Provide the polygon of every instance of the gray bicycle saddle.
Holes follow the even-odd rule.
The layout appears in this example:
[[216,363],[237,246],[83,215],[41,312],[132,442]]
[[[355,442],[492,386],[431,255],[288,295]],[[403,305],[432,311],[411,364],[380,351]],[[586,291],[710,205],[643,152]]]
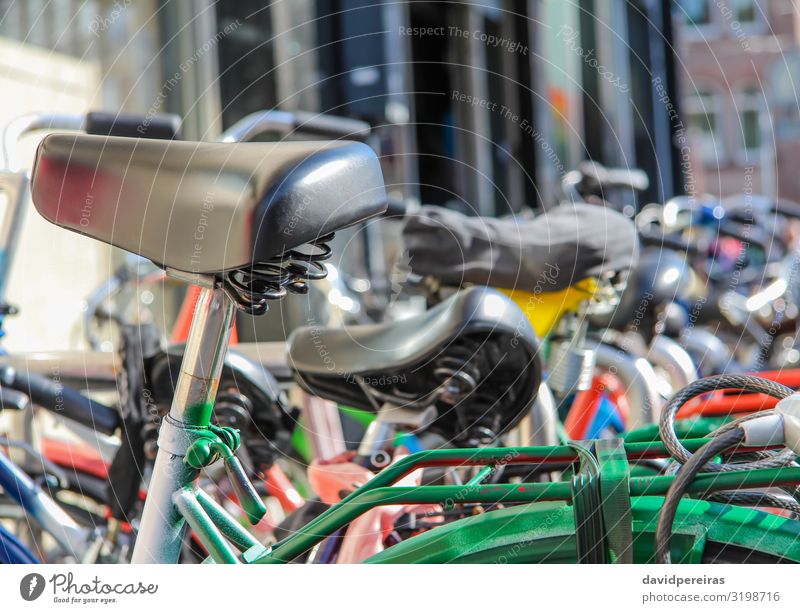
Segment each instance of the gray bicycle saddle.
[[379,160],[367,145],[351,142],[207,143],[52,133],[39,144],[32,173],[32,199],[39,213],[52,223],[143,256],[164,267],[192,273],[217,274],[265,262],[299,246],[383,212],[387,203]]
[[440,207],[426,206],[410,217],[402,232],[411,270],[420,275],[434,277],[444,285],[459,287],[469,283],[504,288],[550,292],[564,289],[585,278],[629,270],[636,261],[639,243],[636,229],[631,220],[617,212],[601,206],[585,204],[562,204],[531,219],[473,217]]
[[350,406],[367,410],[375,409],[369,390],[377,391],[383,400],[389,398],[398,405],[416,402],[442,386],[464,385],[448,401],[438,402],[439,418],[433,426],[446,436],[463,441],[474,437],[479,428],[497,434],[516,424],[529,409],[536,396],[542,374],[539,342],[526,317],[512,301],[495,289],[471,288],[459,292],[426,312],[404,320],[383,324],[350,326],[343,328],[304,327],[295,331],[288,340],[289,363],[300,386],[312,394]]

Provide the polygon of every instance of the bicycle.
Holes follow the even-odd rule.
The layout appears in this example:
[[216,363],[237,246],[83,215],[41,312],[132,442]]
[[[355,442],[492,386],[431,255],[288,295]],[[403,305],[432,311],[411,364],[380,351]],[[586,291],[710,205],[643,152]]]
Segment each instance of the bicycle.
[[[46,136],[39,147],[33,169],[32,194],[37,211],[52,222],[159,262],[173,276],[202,286],[170,413],[162,422],[157,455],[133,555],[133,562],[176,562],[187,520],[209,551],[235,561],[231,548],[207,530],[210,512],[239,545],[253,545],[253,538],[204,493],[190,489],[201,468],[221,457],[245,512],[256,523],[266,511],[234,454],[239,437],[232,428],[211,426],[211,411],[236,307],[254,315],[265,312],[269,300],[306,289],[306,280],[325,275],[320,261],[331,253],[327,246],[331,233],[383,212],[386,200],[378,158],[366,145],[343,143],[215,144],[172,141],[132,141],[124,139],[59,134]],[[209,236],[201,244],[179,228],[196,226],[198,213],[209,215],[209,225],[225,228],[235,241],[226,245],[219,235]],[[213,206],[197,211],[200,193],[216,198]],[[126,204],[116,210],[121,217],[115,225],[113,192]],[[80,210],[91,196],[92,212],[84,222]],[[154,189],[148,194],[140,190],[146,176]],[[86,168],[98,173],[96,183],[87,181]],[[310,253],[296,250],[311,242]],[[185,184],[181,180],[185,173],[192,180]]]

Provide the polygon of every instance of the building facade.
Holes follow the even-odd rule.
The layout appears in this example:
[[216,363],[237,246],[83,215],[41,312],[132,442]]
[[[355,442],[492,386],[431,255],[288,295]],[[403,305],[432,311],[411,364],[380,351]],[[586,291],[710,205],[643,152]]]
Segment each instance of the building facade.
[[800,62],[798,58],[798,42],[800,35],[800,10],[792,0],[681,0],[675,3],[674,17],[676,34],[677,71],[683,118],[690,148],[694,176],[690,182],[696,195],[705,193],[723,197],[750,192],[800,201],[800,175],[795,168],[800,150],[800,125],[798,121]]

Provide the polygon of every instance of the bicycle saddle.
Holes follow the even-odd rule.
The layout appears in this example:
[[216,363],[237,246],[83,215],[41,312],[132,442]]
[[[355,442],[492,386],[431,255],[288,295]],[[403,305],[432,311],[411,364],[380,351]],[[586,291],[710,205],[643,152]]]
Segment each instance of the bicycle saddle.
[[368,145],[351,142],[208,143],[51,133],[38,146],[32,174],[32,199],[39,213],[52,223],[138,254],[162,266],[191,273],[218,274],[269,261],[293,249],[382,212],[387,203],[379,161]]
[[539,292],[552,292],[562,290],[585,278],[599,276],[608,272],[621,272],[631,268],[638,254],[638,239],[634,224],[620,213],[601,206],[585,204],[562,204],[532,219],[470,217],[454,211],[428,205],[409,219],[403,231],[403,237],[412,271],[420,275],[434,277],[444,285],[459,287],[466,283]]
[[463,442],[495,436],[516,424],[533,403],[541,378],[539,342],[526,317],[513,302],[496,290],[485,288],[471,288],[457,293],[426,312],[404,320],[383,324],[350,326],[342,328],[303,327],[295,331],[288,340],[289,363],[300,386],[312,394],[350,406],[372,411],[386,401],[405,407],[437,405],[438,417],[431,429]]

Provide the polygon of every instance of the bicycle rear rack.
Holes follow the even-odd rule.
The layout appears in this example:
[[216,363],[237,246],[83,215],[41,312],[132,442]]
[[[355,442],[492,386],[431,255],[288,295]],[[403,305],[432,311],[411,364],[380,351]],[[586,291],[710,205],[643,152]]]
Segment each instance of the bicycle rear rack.
[[[615,524],[632,497],[665,495],[672,483],[674,476],[631,477],[627,462],[671,457],[662,443],[627,443],[607,441],[588,441],[584,450],[570,446],[428,450],[409,455],[385,469],[369,482],[307,524],[303,529],[269,548],[252,542],[252,537],[239,534],[242,529],[221,507],[210,505],[205,495],[200,494],[197,501],[208,510],[211,521],[195,522],[186,518],[205,543],[228,539],[240,550],[242,556],[217,555],[210,549],[213,562],[288,563],[371,509],[386,505],[439,504],[446,508],[459,503],[497,504],[561,501],[572,503],[576,508],[576,532],[579,539],[579,558],[583,561],[625,561],[630,558],[625,548],[626,538],[606,525],[598,536],[598,517],[593,517],[598,501],[603,506],[613,504]],[[689,487],[687,493],[702,494],[724,490],[800,484],[800,466],[769,469],[700,474]],[[578,467],[571,480],[538,483],[484,484],[485,479],[497,468],[505,465],[535,465],[553,470],[563,470]],[[483,466],[475,477],[463,485],[444,486],[392,487],[403,477],[421,468]],[[688,450],[695,451],[710,440],[703,438],[682,441]],[[591,538],[605,540],[602,552],[592,548]],[[597,459],[598,470],[587,470],[593,461],[587,461],[587,451]],[[595,504],[589,509],[575,498]],[[741,448],[735,452],[752,452],[755,448]]]

